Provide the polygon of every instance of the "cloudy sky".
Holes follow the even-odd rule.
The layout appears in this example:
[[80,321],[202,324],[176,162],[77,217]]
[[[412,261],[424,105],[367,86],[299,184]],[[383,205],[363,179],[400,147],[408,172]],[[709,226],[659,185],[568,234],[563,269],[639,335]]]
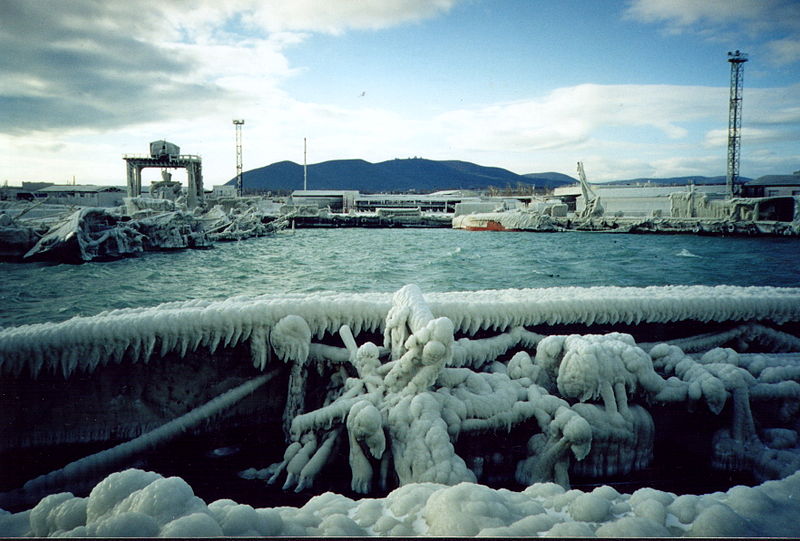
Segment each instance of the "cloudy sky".
[[[231,0],[0,0],[0,182],[17,183],[34,180],[123,185],[125,180],[124,154],[146,154],[150,140],[166,139],[179,145],[184,153],[202,155],[205,186],[224,183],[235,175],[234,118],[244,118],[244,170],[284,160],[303,162],[303,138],[308,137],[308,163],[358,157],[373,162],[406,157],[465,160],[522,173],[554,171],[575,175],[575,161],[583,160],[590,180],[725,174],[729,76],[728,50],[747,51],[750,61],[745,63],[741,175],[752,177],[800,170],[800,3],[795,0]],[[159,178],[158,170],[144,170],[145,183]]]

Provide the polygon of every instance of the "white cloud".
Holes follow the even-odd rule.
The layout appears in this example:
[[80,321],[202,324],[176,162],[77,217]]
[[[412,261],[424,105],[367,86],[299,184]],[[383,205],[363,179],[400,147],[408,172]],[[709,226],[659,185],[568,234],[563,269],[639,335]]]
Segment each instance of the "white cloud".
[[[402,112],[364,106],[348,108],[299,101],[276,89],[244,101],[234,114],[227,108],[132,126],[97,137],[89,135],[69,138],[39,132],[21,151],[6,155],[0,149],[0,163],[10,164],[4,174],[24,180],[39,179],[48,169],[76,175],[82,182],[124,183],[124,165],[120,154],[146,152],[148,142],[162,137],[180,144],[184,152],[203,155],[206,184],[218,184],[234,177],[233,116],[246,118],[244,129],[244,163],[247,170],[285,159],[302,162],[302,138],[309,137],[309,164],[334,159],[360,158],[375,162],[400,157],[421,156],[433,159],[459,159],[508,168],[519,173],[555,171],[573,174],[576,160],[585,160],[592,181],[644,177],[724,174],[727,119],[727,88],[654,85],[581,85],[558,89],[539,98],[470,109],[459,109],[431,118],[413,118]],[[800,146],[800,91],[795,87],[750,90],[746,93],[743,144],[745,157],[769,145]],[[773,170],[794,152],[787,152],[770,167],[767,160],[743,161],[742,174],[757,176],[764,173],[745,170],[745,165]],[[57,142],[63,145],[59,150],[37,151]],[[69,162],[75,156],[87,156],[83,161]]]
[[627,10],[627,16],[647,23],[666,22],[677,27],[684,27],[702,22],[722,23],[745,19],[752,19],[757,18],[768,9],[766,4],[776,4],[768,0],[707,0],[703,1],[689,0],[632,0]]
[[684,30],[693,25],[702,24],[723,24],[739,22],[746,24],[755,31],[774,31],[779,28],[797,30],[800,26],[800,4],[793,0],[631,0],[625,15],[633,19],[648,23],[666,22],[673,31]]
[[254,3],[252,13],[247,17],[248,21],[270,31],[295,30],[339,34],[349,29],[381,29],[399,24],[418,21],[448,12],[459,0],[295,0],[291,1],[275,0],[267,0],[262,2]]
[[677,140],[687,137],[689,132],[683,124],[714,117],[725,118],[724,89],[705,87],[687,87],[663,85],[604,85],[585,84],[572,87],[558,89],[540,99],[495,105],[481,109],[453,111],[440,116],[438,123],[449,128],[452,145],[467,148],[504,148],[512,150],[537,151],[584,144],[601,129],[630,128],[651,128],[670,139]]
[[800,61],[800,38],[787,38],[785,39],[775,40],[767,43],[767,47],[770,53],[768,57],[773,62],[778,65],[786,65]]
[[[207,184],[222,183],[234,175],[232,118],[246,118],[244,158],[246,170],[286,159],[302,161],[302,137],[309,137],[309,162],[353,157],[374,161],[418,155],[434,159],[460,159],[509,168],[520,173],[552,170],[573,173],[576,160],[585,159],[593,180],[680,174],[715,174],[724,167],[727,88],[656,85],[580,85],[557,89],[540,97],[449,111],[432,118],[420,117],[417,112],[369,107],[367,102],[351,107],[302,102],[283,91],[284,83],[300,71],[287,60],[287,50],[308,38],[307,32],[338,32],[412,22],[450,11],[457,0],[329,1],[232,0],[224,3],[144,0],[137,2],[33,2],[0,0],[0,17],[6,24],[0,34],[0,70],[0,158],[5,176],[12,180],[66,180],[75,174],[79,182],[124,183],[123,153],[146,152],[148,142],[162,137],[178,143],[186,153],[202,154]],[[797,142],[800,123],[800,85],[771,89],[745,89],[745,140],[754,145],[769,141]],[[641,20],[693,23],[727,18],[692,2],[641,1],[631,6]],[[735,3],[740,12],[756,20],[759,7],[753,2]],[[795,54],[791,40],[781,40],[786,59]],[[786,3],[766,2],[774,10]],[[49,178],[54,170],[65,178]]]
[[[741,40],[741,35],[734,40],[733,35],[742,34],[748,39],[760,38],[764,40],[762,56],[769,62],[777,66],[784,66],[800,61],[800,2],[792,0],[631,0],[624,14],[627,18],[645,23],[664,24],[666,33],[676,34],[691,33],[710,39],[728,42]],[[762,46],[754,43],[757,50]]]
[[[550,170],[573,172],[575,160],[584,159],[594,181],[644,177],[703,175],[724,175],[727,143],[728,89],[720,87],[690,87],[670,85],[580,85],[556,90],[540,98],[455,111],[441,115],[435,121],[435,132],[444,134],[450,148],[456,155],[502,156],[503,165],[519,172]],[[796,85],[782,88],[748,90],[745,95],[743,137],[746,154],[768,146],[800,147],[800,87]],[[767,161],[746,163],[755,167],[767,167]]]

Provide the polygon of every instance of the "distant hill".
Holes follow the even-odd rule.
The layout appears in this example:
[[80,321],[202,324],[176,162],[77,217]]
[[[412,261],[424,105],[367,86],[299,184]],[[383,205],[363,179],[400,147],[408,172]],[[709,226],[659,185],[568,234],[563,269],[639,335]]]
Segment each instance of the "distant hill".
[[[645,184],[650,183],[660,185],[686,185],[690,183],[697,185],[726,184],[726,176],[716,176],[712,177],[700,176],[686,176],[684,177],[654,178],[641,178],[626,180],[613,181],[600,183],[606,185],[626,185]],[[739,177],[739,183],[745,183],[753,179],[745,177]]]
[[[363,193],[396,192],[416,191],[422,193],[454,189],[484,189],[490,186],[498,188],[516,187],[520,184],[530,185],[541,188],[573,183],[576,179],[557,173],[544,173],[520,175],[498,167],[487,167],[464,161],[437,161],[420,158],[409,158],[373,163],[358,159],[336,160],[307,165],[308,189],[327,190],[357,190]],[[287,160],[244,172],[242,178],[244,190],[275,191],[291,191],[303,188],[303,166]],[[225,184],[235,185],[235,178]]]

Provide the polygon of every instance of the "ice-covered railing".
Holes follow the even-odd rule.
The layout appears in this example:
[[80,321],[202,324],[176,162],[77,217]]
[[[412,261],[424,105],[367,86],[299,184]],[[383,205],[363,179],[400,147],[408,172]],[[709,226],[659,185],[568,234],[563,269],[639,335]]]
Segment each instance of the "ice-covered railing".
[[[77,317],[64,322],[28,325],[0,330],[0,375],[28,372],[34,377],[43,369],[68,376],[77,369],[91,371],[100,364],[128,359],[134,362],[146,362],[156,355],[162,356],[174,352],[181,356],[202,346],[213,352],[220,346],[227,347],[249,342],[252,360],[256,367],[264,370],[270,354],[269,337],[272,327],[286,315],[298,315],[306,321],[313,336],[336,333],[342,325],[348,325],[354,334],[380,331],[391,305],[391,293],[342,294],[315,293],[251,297],[236,297],[221,301],[194,301],[169,303],[150,308],[114,310],[89,317]],[[447,317],[453,322],[456,332],[471,335],[481,330],[498,330],[528,325],[665,323],[689,320],[704,322],[768,321],[779,323],[800,321],[800,288],[716,286],[665,286],[640,288],[609,287],[488,290],[473,292],[425,293],[425,298],[434,317]]]
[[378,329],[389,306],[390,295],[353,295],[320,294],[316,295],[287,295],[279,297],[262,296],[254,298],[236,297],[221,301],[193,301],[169,303],[149,308],[113,310],[90,317],[76,317],[64,322],[28,325],[0,330],[0,374],[18,374],[28,370],[34,377],[44,368],[68,376],[77,369],[91,371],[101,364],[112,362],[120,363],[125,357],[134,362],[148,362],[154,355],[161,356],[174,352],[182,356],[202,346],[214,353],[218,347],[228,347],[249,341],[254,365],[264,369],[270,350],[268,342],[270,329],[286,315],[299,315],[308,323],[315,335],[322,336],[328,330],[347,323],[357,332]]
[[575,287],[446,293],[426,293],[425,297],[435,315],[445,315],[453,321],[457,330],[471,334],[480,329],[495,329],[518,325],[561,324],[615,324],[664,323],[687,320],[706,322],[769,320],[779,323],[798,320],[800,313],[800,288],[717,286],[654,286],[641,288],[621,287]]

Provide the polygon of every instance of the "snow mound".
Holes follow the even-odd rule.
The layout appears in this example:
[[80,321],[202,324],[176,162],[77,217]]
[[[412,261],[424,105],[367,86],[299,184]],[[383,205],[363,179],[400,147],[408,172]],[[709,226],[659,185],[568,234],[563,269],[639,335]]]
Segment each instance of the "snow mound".
[[799,536],[800,526],[796,519],[800,511],[800,473],[753,487],[736,486],[725,492],[681,496],[653,489],[641,489],[627,496],[605,485],[588,492],[564,489],[551,483],[536,484],[521,492],[469,483],[448,486],[432,483],[415,483],[398,488],[384,498],[355,500],[332,493],[321,494],[300,508],[284,507],[258,509],[226,499],[205,504],[183,479],[132,469],[112,474],[95,486],[87,498],[78,498],[67,492],[45,497],[31,510],[13,514],[0,511],[0,536],[75,537],[127,537],[296,536],[489,536],[496,537],[557,536],[640,537],[678,537]]

